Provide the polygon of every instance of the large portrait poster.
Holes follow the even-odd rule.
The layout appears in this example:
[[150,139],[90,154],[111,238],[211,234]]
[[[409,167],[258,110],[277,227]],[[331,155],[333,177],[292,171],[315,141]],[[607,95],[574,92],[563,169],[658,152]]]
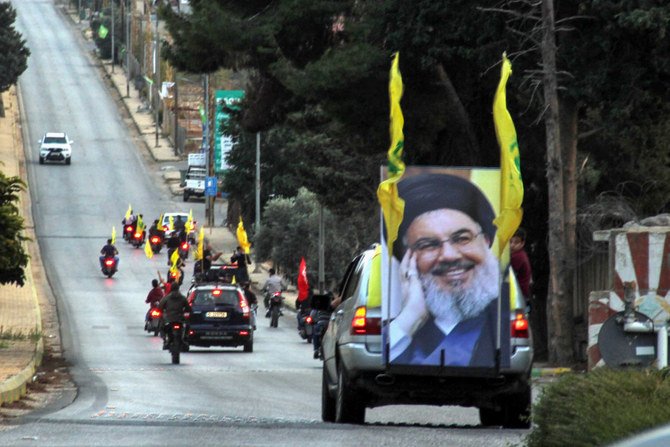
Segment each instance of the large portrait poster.
[[405,201],[403,218],[390,254],[385,239],[385,227],[382,216],[382,306],[384,354],[387,366],[436,367],[441,371],[454,368],[467,372],[473,368],[489,370],[508,366],[510,357],[510,318],[508,288],[502,280],[501,267],[509,263],[496,257],[496,228],[493,222],[499,211],[500,185],[500,169],[425,167],[407,167],[398,185],[399,196]]

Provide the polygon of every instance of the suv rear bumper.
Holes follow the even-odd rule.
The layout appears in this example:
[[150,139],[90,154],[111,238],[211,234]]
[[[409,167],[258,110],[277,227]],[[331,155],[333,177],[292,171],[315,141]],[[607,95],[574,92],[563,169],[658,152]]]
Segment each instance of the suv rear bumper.
[[253,329],[249,326],[236,326],[223,328],[205,324],[189,326],[186,338],[189,344],[196,346],[229,346],[231,347],[240,346],[252,340],[253,334]]
[[499,395],[520,392],[527,385],[532,365],[532,349],[527,346],[518,346],[512,349],[511,369],[501,370],[498,375],[490,377],[465,377],[414,375],[387,373],[380,352],[370,352],[363,343],[350,343],[339,346],[339,360],[345,369],[353,387],[366,392],[368,406],[378,406],[392,404],[457,405],[468,406],[481,406],[491,402],[494,397]]

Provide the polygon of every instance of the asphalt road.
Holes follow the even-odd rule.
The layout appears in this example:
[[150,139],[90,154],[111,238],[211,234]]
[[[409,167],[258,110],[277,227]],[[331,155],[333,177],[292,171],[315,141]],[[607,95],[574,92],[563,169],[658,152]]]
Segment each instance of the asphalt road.
[[[365,426],[325,424],[320,421],[321,362],[312,359],[311,348],[296,335],[294,315],[287,314],[274,331],[261,316],[253,353],[246,354],[240,349],[197,349],[182,356],[182,365],[171,365],[168,352],[162,351],[160,340],[143,331],[144,299],[157,269],[167,270],[163,253],[149,261],[142,252],[120,241],[120,273],[109,280],[98,269],[98,252],[114,226],[120,235],[120,221],[130,202],[148,221],[164,211],[192,211],[203,218],[203,204],[174,202],[157,174],[160,168],[137,147],[137,137],[123,116],[88,47],[69,21],[47,0],[13,0],[18,13],[17,25],[31,51],[28,69],[20,79],[28,176],[37,236],[51,287],[57,300],[64,348],[78,391],[48,409],[0,428],[0,445],[202,445],[407,445],[504,446],[520,442],[526,431],[481,428],[475,409],[392,406],[368,411]],[[74,141],[72,165],[38,165],[37,142],[45,131],[66,131]]]

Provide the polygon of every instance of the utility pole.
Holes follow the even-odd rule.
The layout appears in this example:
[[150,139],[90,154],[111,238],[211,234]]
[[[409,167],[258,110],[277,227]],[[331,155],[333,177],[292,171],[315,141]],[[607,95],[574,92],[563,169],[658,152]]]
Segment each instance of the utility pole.
[[324,216],[324,208],[321,203],[319,206],[319,225],[318,248],[318,254],[319,258],[318,273],[319,293],[322,294],[325,292],[325,251],[324,244],[325,239]]
[[[214,158],[212,141],[210,137],[211,125],[212,120],[211,113],[209,87],[209,74],[206,74],[204,78],[204,99],[205,105],[204,109],[205,113],[205,132],[203,133],[204,143],[206,154],[206,165],[207,175],[209,178],[213,177],[214,168],[213,164]],[[213,227],[212,196],[206,195],[205,200],[206,198],[205,218],[210,229],[210,232]]]
[[[255,215],[254,236],[256,236],[260,229],[260,190],[261,186],[260,179],[260,132],[257,132],[256,137],[256,153],[255,186]],[[253,273],[259,273],[260,271],[258,261],[253,264],[255,265]]]
[[130,21],[132,17],[130,9],[130,0],[124,2],[125,17],[126,31],[126,98],[129,98],[129,86],[131,74],[130,65],[130,52],[132,47],[130,39],[131,34],[130,29],[131,29],[131,25]]
[[[208,124],[208,130],[209,152],[208,156],[209,160],[209,166],[208,175],[211,177],[215,177],[214,155],[215,146],[214,142],[215,134],[215,127],[217,124],[216,115],[215,117],[216,107],[215,100],[212,94],[212,89],[209,75],[206,76],[208,80],[206,93],[208,97],[208,103],[209,107],[208,116],[209,119]],[[214,207],[216,196],[210,196],[207,203],[208,211],[208,223],[211,229],[214,227]]]
[[159,119],[160,97],[160,87],[159,89],[160,78],[159,45],[159,32],[158,13],[156,9],[154,9],[155,19],[155,32],[154,55],[154,86],[156,90],[155,105],[155,147],[159,147]]
[[178,93],[179,95],[178,85],[179,79],[178,72],[175,68],[174,83],[174,145],[174,149],[175,155],[179,155],[180,151],[179,144],[179,100]]
[[115,0],[111,0],[111,51],[112,65],[111,72],[114,73],[115,61],[115,19],[114,6]]

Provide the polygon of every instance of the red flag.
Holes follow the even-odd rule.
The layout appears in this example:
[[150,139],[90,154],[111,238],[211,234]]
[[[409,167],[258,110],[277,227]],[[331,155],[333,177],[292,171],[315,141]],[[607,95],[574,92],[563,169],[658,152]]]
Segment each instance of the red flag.
[[298,293],[298,301],[304,301],[309,295],[309,285],[307,277],[306,264],[304,257],[301,260],[299,267],[297,283]]

